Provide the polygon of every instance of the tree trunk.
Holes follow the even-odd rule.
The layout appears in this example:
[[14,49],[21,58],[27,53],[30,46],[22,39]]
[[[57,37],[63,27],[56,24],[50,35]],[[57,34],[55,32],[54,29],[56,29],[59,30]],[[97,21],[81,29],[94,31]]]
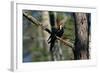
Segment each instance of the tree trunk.
[[89,59],[89,49],[88,47],[89,43],[88,45],[89,40],[88,29],[88,24],[87,20],[86,13],[74,13],[75,21],[75,36],[76,36],[75,40],[75,44],[74,57],[76,59]]
[[[52,60],[55,60],[53,61],[58,60],[63,60],[64,59],[62,54],[62,50],[60,45],[60,41],[56,39],[56,40],[53,47],[52,46],[53,51],[49,51],[51,52],[51,56]],[[50,23],[52,27],[53,28],[54,28],[58,29],[60,25],[63,25],[64,23],[61,18],[60,20],[57,16],[59,15],[55,12],[51,12],[50,10],[49,14],[50,18]]]
[[[49,13],[47,11],[43,11],[42,14],[42,22],[43,26],[49,29],[51,28],[50,25],[49,17]],[[49,32],[43,31],[43,45],[46,50],[50,49],[49,48],[49,43],[48,45],[47,41],[49,37],[51,35],[47,33]]]

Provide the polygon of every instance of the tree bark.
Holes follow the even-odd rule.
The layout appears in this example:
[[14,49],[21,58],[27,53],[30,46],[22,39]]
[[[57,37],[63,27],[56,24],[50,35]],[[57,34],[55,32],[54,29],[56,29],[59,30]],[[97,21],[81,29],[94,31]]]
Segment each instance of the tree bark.
[[89,59],[89,49],[88,47],[89,43],[88,45],[89,40],[88,29],[88,24],[87,20],[86,13],[74,13],[75,23],[75,34],[76,38],[75,39],[75,44],[74,57],[76,59]]

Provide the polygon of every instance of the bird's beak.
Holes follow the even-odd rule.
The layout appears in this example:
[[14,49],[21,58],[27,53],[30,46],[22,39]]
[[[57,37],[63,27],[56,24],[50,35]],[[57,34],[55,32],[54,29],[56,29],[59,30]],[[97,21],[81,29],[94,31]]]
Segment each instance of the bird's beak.
[[62,25],[60,25],[60,31],[62,29]]

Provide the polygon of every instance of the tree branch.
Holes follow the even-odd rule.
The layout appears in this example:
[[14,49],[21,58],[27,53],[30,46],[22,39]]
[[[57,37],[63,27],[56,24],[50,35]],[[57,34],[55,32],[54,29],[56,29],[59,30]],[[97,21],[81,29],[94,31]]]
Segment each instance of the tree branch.
[[[42,23],[41,23],[36,19],[32,16],[26,13],[23,13],[23,17],[24,16],[30,21],[36,25],[40,26],[42,29],[46,31],[50,34],[51,34],[51,31],[49,29],[42,25]],[[63,43],[65,43],[63,44],[72,48],[74,51],[74,45],[73,44],[69,42],[64,40],[61,38],[57,36],[55,37],[62,42]]]

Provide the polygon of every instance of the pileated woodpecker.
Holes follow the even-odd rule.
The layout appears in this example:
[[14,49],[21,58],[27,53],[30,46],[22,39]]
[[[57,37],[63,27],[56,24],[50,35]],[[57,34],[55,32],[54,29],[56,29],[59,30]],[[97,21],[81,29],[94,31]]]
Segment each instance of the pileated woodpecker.
[[51,35],[50,36],[48,39],[48,43],[50,43],[50,50],[52,53],[53,49],[53,48],[57,39],[56,36],[61,37],[62,37],[62,36],[64,32],[64,30],[63,25],[57,25],[57,27],[52,27],[51,31]]

